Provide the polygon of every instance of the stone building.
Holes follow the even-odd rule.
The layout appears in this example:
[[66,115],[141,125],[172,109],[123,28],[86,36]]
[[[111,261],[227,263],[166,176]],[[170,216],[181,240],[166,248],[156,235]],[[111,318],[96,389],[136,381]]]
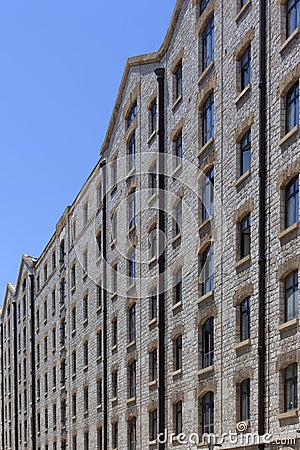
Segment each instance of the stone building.
[[157,52],[128,59],[98,163],[75,200],[64,212],[49,242],[38,259],[23,255],[16,285],[8,284],[1,313],[1,449],[169,449],[177,447],[196,449],[198,444],[210,449],[222,444],[224,448],[299,448],[299,367],[300,363],[298,282],[300,261],[299,244],[299,179],[300,163],[299,140],[300,0],[178,0],[163,44]]

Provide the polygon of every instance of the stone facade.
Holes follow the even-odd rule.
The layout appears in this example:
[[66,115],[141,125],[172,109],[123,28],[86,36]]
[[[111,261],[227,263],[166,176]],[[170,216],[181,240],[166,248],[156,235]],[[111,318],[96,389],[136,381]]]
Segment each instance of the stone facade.
[[[152,107],[157,103],[158,90],[155,68],[165,68],[165,279],[165,358],[167,448],[181,445],[177,430],[192,438],[182,448],[197,448],[195,433],[201,439],[204,421],[204,396],[211,392],[214,399],[213,433],[219,438],[224,435],[222,447],[257,448],[256,442],[230,441],[229,434],[244,430],[256,437],[258,428],[258,303],[259,237],[258,233],[259,173],[259,1],[251,0],[242,3],[230,0],[178,0],[165,40],[158,52],[128,60],[99,161],[72,205],[66,209],[42,255],[37,259],[23,256],[16,285],[8,285],[1,315],[2,360],[1,365],[2,449],[154,449],[158,447],[154,428],[158,401],[156,354],[158,347],[158,321],[154,303],[158,282],[158,256],[155,250],[159,193],[156,188],[158,157],[157,111]],[[292,130],[285,131],[286,94],[299,78],[299,28],[286,38],[286,1],[267,0],[266,61],[266,233],[265,432],[270,434],[265,448],[280,448],[286,444],[300,450],[298,408],[285,408],[284,370],[294,363],[299,375],[299,315],[288,321],[284,316],[285,278],[300,268],[298,219],[289,229],[285,227],[285,187],[299,172],[299,116]],[[207,218],[203,210],[203,184],[210,169],[214,169],[214,207]],[[204,70],[203,65],[204,32],[213,16],[214,20],[214,57]],[[251,128],[251,167],[241,173],[241,140]],[[203,329],[213,317],[213,361],[206,363]],[[243,219],[249,214],[251,218],[250,254],[243,255],[240,236]],[[250,297],[250,334],[241,340],[241,303]],[[243,88],[240,59],[251,45],[251,82]],[[214,129],[208,137],[204,136],[204,118],[207,101],[213,93]],[[241,417],[241,383],[249,379],[249,418]],[[203,257],[214,243],[213,286],[205,287],[212,279],[212,270],[206,277]],[[106,418],[108,434],[104,443]]]

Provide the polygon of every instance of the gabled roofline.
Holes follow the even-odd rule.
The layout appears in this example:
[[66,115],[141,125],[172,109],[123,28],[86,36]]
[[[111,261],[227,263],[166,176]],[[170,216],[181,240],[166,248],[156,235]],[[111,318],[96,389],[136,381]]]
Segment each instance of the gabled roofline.
[[100,149],[100,154],[102,154],[106,151],[109,146],[110,141],[121,105],[123,93],[126,85],[130,69],[135,66],[155,63],[160,61],[166,53],[170,45],[171,40],[174,34],[175,30],[181,10],[185,0],[177,0],[172,16],[169,27],[166,34],[165,38],[159,50],[156,52],[151,53],[128,58],[123,74],[121,82],[111,117],[105,137],[102,145]]

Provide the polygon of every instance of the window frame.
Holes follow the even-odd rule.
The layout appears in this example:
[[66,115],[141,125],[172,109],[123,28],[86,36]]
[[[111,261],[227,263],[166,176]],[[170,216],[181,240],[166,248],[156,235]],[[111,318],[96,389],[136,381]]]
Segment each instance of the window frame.
[[299,80],[297,80],[291,87],[288,91],[285,96],[285,129],[286,135],[290,131],[297,125],[299,125]]
[[208,97],[205,102],[202,109],[202,144],[205,145],[210,139],[214,137],[214,92],[212,92]]
[[240,223],[240,259],[242,259],[250,255],[251,253],[251,214],[249,213],[243,217]]
[[203,323],[202,328],[202,367],[203,369],[211,366],[214,364],[214,318],[211,316]]
[[[284,391],[284,412],[292,411],[293,410],[297,409],[298,405],[298,394],[297,390],[298,379],[297,381],[298,376],[297,375],[298,367],[297,363],[292,363],[284,369],[283,377]],[[288,407],[288,401],[291,396],[293,407]],[[288,376],[288,370],[292,370],[292,374]],[[288,395],[288,391],[290,391],[289,393]]]
[[287,228],[299,221],[299,174],[286,185],[285,190],[285,228]]
[[212,61],[214,61],[214,15],[212,15],[209,20],[206,26],[202,36],[202,71],[203,71],[209,66]]
[[[298,317],[299,311],[299,289],[298,280],[299,274],[298,270],[294,270],[287,275],[284,280],[284,318],[286,322],[294,318]],[[288,314],[291,296],[288,296],[289,291],[292,291],[292,314]],[[292,278],[292,284],[288,288],[287,283]]]
[[239,307],[240,321],[240,340],[241,342],[245,340],[250,339],[250,334],[251,306],[251,297],[247,297],[240,303]]
[[241,92],[249,85],[251,84],[252,78],[252,58],[251,45],[249,45],[246,49],[242,55],[240,59],[240,67],[241,87]]
[[246,421],[250,419],[250,379],[248,378],[241,382],[239,387],[240,389],[240,421]]
[[[202,434],[209,434],[207,435],[214,433],[214,394],[212,391],[208,391],[202,398]],[[206,419],[208,416],[208,422]]]
[[[287,0],[285,5],[286,9],[286,38],[288,38],[300,25],[300,0]],[[292,15],[294,10],[294,12],[293,23],[291,27],[290,28],[291,22],[291,13]]]
[[[251,128],[245,132],[245,133],[241,139],[240,144],[240,176],[241,176],[249,170],[251,169],[251,146],[252,142],[251,137]],[[247,160],[249,160],[248,164],[247,165]]]

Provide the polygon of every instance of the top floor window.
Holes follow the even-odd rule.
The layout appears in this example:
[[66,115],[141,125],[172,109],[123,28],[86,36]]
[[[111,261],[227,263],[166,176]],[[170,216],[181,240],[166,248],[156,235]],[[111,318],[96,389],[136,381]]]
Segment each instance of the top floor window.
[[59,261],[62,265],[64,262],[65,252],[65,248],[64,241],[63,239],[60,243],[59,254]]
[[208,23],[208,24],[205,29],[203,35],[203,70],[205,70],[214,59],[214,16],[212,16]]
[[134,103],[134,104],[130,110],[126,118],[126,125],[128,129],[130,126],[133,122],[137,114],[137,103]]
[[129,141],[128,148],[129,166],[129,171],[133,169],[136,165],[135,155],[136,151],[136,143],[135,138],[135,134],[134,132]]
[[297,81],[290,89],[287,93],[286,96],[286,133],[287,133],[291,130],[297,125],[299,124],[299,81]]
[[156,98],[155,100],[152,104],[149,110],[150,118],[150,135],[156,131],[157,127],[157,105]]
[[300,27],[300,0],[288,0],[286,4],[286,37],[290,36],[295,30],[296,28]]
[[182,96],[182,62],[180,62],[180,63],[176,70],[174,75],[175,77],[175,100]]

